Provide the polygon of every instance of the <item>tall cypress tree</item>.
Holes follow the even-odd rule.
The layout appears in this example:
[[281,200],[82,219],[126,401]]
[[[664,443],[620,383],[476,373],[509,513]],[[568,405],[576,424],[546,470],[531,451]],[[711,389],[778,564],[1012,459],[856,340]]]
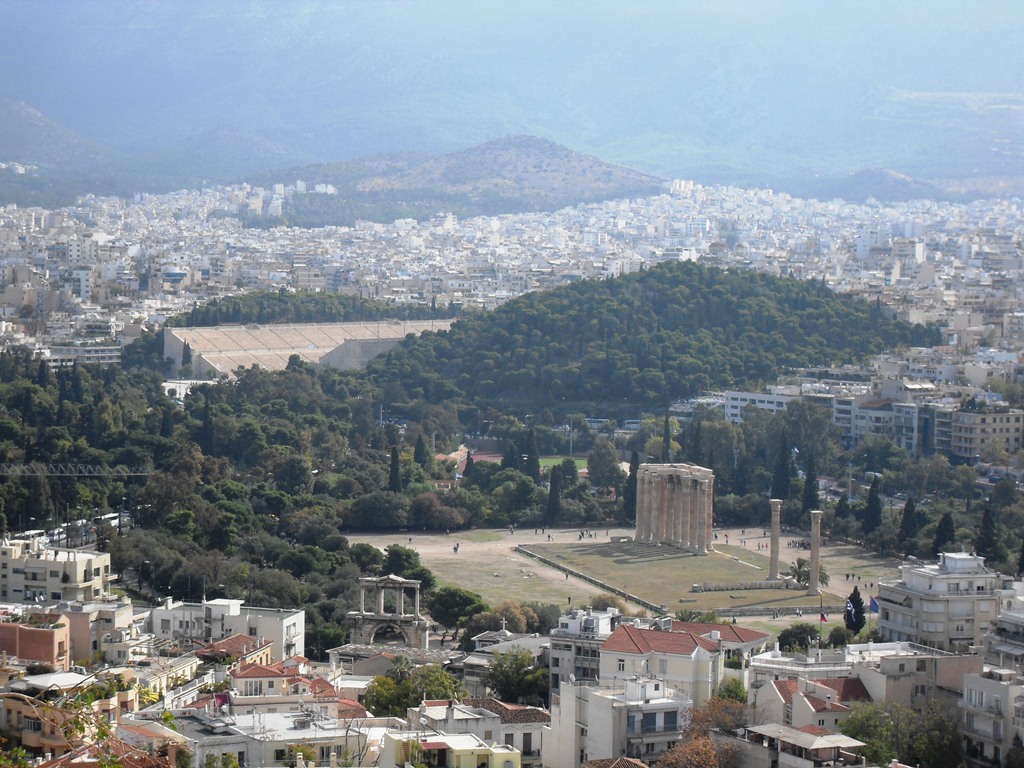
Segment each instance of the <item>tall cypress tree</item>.
[[397,446],[392,446],[390,454],[390,468],[389,475],[388,490],[397,493],[402,492],[402,484],[400,467],[399,452]]
[[413,458],[416,463],[424,469],[429,469],[429,466],[431,457],[426,445],[424,436],[421,431],[417,437],[414,449]]
[[784,501],[788,499],[792,464],[789,450],[784,438],[780,443],[778,456],[773,476],[771,488],[771,498],[779,499]]
[[687,450],[686,457],[688,462],[695,465],[703,466],[705,460],[702,430],[702,421],[695,416],[691,423],[687,443]]
[[670,463],[671,455],[671,432],[669,420],[669,416],[666,412],[663,423],[662,448],[660,460],[662,464],[666,464]]
[[1019,579],[1021,575],[1024,572],[1024,539],[1022,539],[1022,544],[1018,562],[1018,566],[1017,575]]
[[560,466],[556,465],[551,468],[549,491],[545,515],[545,519],[548,525],[555,524],[561,517],[562,470]]
[[898,544],[903,547],[918,535],[920,527],[920,522],[913,497],[909,497],[906,502],[903,509],[900,528],[898,536]]
[[523,469],[524,473],[531,477],[535,483],[539,483],[541,478],[540,468],[539,451],[537,443],[535,430],[530,428],[527,435],[527,442],[525,454],[525,464]]
[[946,511],[941,518],[937,526],[933,542],[932,551],[933,556],[937,557],[945,548],[955,540],[955,528],[951,512]]
[[474,463],[473,455],[472,452],[468,452],[463,472],[463,477],[467,478],[471,476]]
[[846,628],[855,634],[859,633],[866,623],[865,609],[864,602],[857,586],[854,586],[852,593],[848,597],[847,604],[844,613],[844,621]]
[[975,544],[976,550],[978,554],[990,559],[996,554],[997,544],[997,539],[995,514],[990,503],[986,503],[984,509],[980,527]]
[[510,442],[507,446],[501,462],[502,469],[520,469],[521,460],[518,447],[514,442]]
[[880,479],[877,475],[873,480],[869,490],[868,497],[864,508],[861,522],[864,533],[869,534],[873,532],[881,525],[882,519],[882,505],[880,491]]

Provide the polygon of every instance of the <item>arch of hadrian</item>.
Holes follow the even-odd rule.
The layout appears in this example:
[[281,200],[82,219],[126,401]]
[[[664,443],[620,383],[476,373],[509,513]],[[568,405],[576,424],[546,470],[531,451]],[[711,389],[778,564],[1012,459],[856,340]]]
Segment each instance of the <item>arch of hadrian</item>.
[[639,466],[637,476],[637,508],[635,542],[673,546],[698,554],[706,554],[713,549],[713,518],[712,511],[714,474],[710,469],[688,464],[644,464]]

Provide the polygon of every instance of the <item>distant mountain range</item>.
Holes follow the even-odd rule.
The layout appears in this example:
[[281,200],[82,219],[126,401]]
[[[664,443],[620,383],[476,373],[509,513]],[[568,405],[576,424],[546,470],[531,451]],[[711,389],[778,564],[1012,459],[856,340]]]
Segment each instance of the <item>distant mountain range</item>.
[[[438,155],[425,152],[375,155],[334,163],[310,162],[316,158],[248,129],[222,125],[155,150],[130,154],[95,145],[25,103],[0,100],[0,162],[34,166],[28,173],[0,170],[0,202],[53,207],[68,204],[84,192],[128,196],[139,191],[158,193],[175,189],[244,181],[265,186],[302,179],[312,183],[329,183],[340,189],[338,198],[298,201],[292,224],[348,223],[356,218],[389,220],[397,215],[424,217],[445,209],[468,215],[542,210],[619,197],[655,194],[663,188],[664,179],[607,162],[541,138],[522,135],[493,140],[459,151]],[[887,169],[868,169],[840,178],[781,181],[774,188],[807,198],[898,201],[917,198],[958,199],[1021,194],[1024,177],[1004,176],[929,182]]]

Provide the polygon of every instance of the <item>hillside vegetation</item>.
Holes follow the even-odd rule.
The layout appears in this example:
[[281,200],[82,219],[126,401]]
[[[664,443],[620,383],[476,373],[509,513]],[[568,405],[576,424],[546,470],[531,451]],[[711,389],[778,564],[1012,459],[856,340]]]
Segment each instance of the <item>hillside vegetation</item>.
[[851,363],[898,345],[935,344],[938,340],[933,330],[887,319],[876,305],[836,295],[823,285],[749,272],[731,272],[677,261],[617,279],[583,282],[549,292],[527,294],[492,312],[463,319],[445,333],[427,334],[405,344],[370,366],[373,379],[396,399],[424,399],[433,403],[458,398],[479,406],[508,402],[526,409],[549,407],[559,403],[639,407],[661,406],[708,389],[751,386],[774,380],[781,371],[794,367]]

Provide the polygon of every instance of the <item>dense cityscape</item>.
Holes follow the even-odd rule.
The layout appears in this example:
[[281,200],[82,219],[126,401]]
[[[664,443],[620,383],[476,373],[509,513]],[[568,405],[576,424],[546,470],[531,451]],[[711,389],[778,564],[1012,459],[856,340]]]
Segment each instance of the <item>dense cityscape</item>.
[[[871,718],[903,713],[908,730],[949,732],[950,710],[958,720],[951,763],[948,742],[919,743],[911,754],[931,765],[991,765],[1020,750],[1012,741],[1022,687],[1014,670],[1024,648],[1024,584],[989,568],[982,556],[940,551],[937,565],[912,559],[863,588],[868,594],[829,593],[827,601],[847,626],[827,644],[808,634],[802,608],[770,609],[771,618],[796,621],[779,635],[737,623],[736,615],[760,614],[718,604],[733,619],[718,625],[715,612],[671,615],[607,583],[589,605],[525,623],[496,609],[494,624],[464,622],[475,610],[461,604],[445,619],[445,589],[420,599],[420,582],[384,565],[361,580],[348,643],[308,657],[304,612],[222,597],[195,599],[157,596],[153,564],[134,560],[134,578],[99,539],[141,523],[123,509],[53,529],[14,534],[0,548],[10,623],[0,624],[9,682],[3,715],[8,737],[43,761],[90,752],[91,738],[76,746],[62,735],[72,721],[99,738],[114,731],[126,765],[139,747],[181,765],[375,764],[577,766],[621,757],[670,765],[768,765],[768,759],[806,766],[903,757],[869,740]],[[1003,399],[1019,380],[1024,329],[1020,201],[869,203],[821,202],[756,190],[674,181],[661,196],[578,206],[554,212],[459,219],[452,215],[317,229],[261,228],[264,217],[280,217],[296,194],[333,194],[301,182],[265,189],[243,185],[122,199],[90,196],[61,211],[7,205],[0,216],[3,270],[3,341],[59,371],[69,365],[118,366],[124,346],[174,316],[216,299],[264,291],[350,294],[402,308],[435,306],[490,311],[521,295],[581,281],[614,279],[673,260],[794,277],[872,302],[892,317],[938,327],[942,345],[887,352],[867,366],[789,372],[763,391],[710,391],[677,400],[670,411],[683,427],[699,412],[719,411],[726,422],[741,426],[749,407],[780,415],[796,400],[827,409],[839,442],[848,450],[882,436],[921,461],[934,454],[977,467],[978,484],[1015,483],[1024,411]],[[208,355],[207,376],[232,377],[186,328],[168,329],[173,371],[200,369],[186,354]],[[853,489],[853,476],[820,479],[822,491],[833,498]],[[438,645],[439,629],[464,625],[463,645]],[[777,584],[783,590],[808,584],[806,562]],[[626,442],[650,415],[638,413],[614,430]],[[430,696],[401,697],[386,687],[413,682]],[[398,634],[401,645],[373,645],[381,627]],[[575,579],[593,577],[549,559],[545,564]],[[866,618],[876,618],[874,634],[859,637]],[[178,382],[179,397],[202,381]],[[468,473],[464,446],[454,466]],[[596,431],[605,420],[596,412],[587,419]],[[694,762],[703,748],[714,762]],[[122,587],[137,586],[134,602]]]

